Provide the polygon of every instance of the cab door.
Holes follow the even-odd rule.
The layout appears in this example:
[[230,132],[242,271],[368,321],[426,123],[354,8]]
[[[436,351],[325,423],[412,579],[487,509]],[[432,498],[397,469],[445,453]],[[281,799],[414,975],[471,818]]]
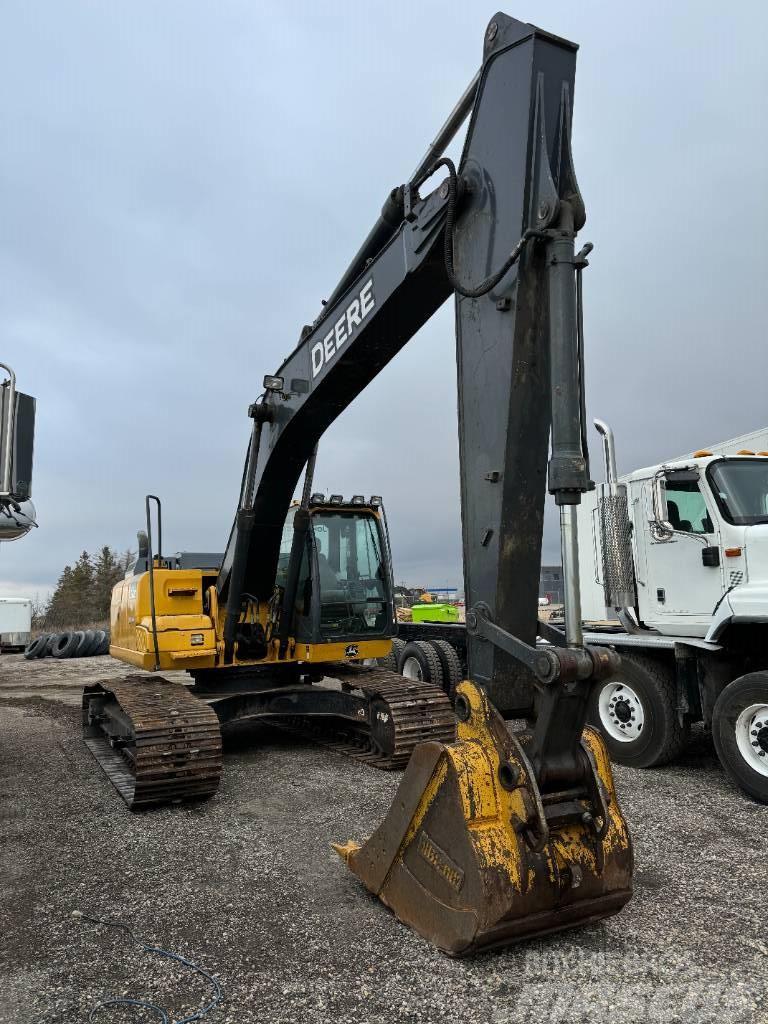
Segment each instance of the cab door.
[[647,601],[646,624],[668,635],[705,636],[713,611],[723,592],[720,538],[715,510],[709,508],[695,471],[669,471],[664,478],[668,520],[673,532],[667,533],[654,529],[653,479],[643,483],[643,501],[648,529],[646,549]]

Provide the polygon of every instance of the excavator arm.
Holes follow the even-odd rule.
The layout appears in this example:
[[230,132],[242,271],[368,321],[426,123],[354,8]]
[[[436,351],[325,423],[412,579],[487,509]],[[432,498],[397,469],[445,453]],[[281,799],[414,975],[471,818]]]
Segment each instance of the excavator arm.
[[[453,293],[456,297],[457,346],[465,575],[468,606],[481,608],[495,623],[530,647],[534,643],[548,443],[552,426],[550,488],[560,501],[572,502],[589,486],[581,424],[581,385],[576,324],[573,240],[585,217],[570,158],[570,125],[576,46],[500,14],[492,20],[486,36],[483,66],[409,182],[392,191],[376,224],[315,323],[303,329],[298,345],[268,382],[264,397],[250,407],[253,425],[238,509],[218,580],[219,602],[227,601],[225,636],[232,640],[245,593],[264,600],[272,596],[282,528],[297,483],[324,431]],[[471,675],[488,688],[496,705],[510,711],[526,705],[529,687],[518,684],[519,662],[478,633],[468,643]],[[467,112],[472,115],[458,171],[440,155]],[[450,173],[433,192],[421,197],[424,179],[444,163]]]
[[[302,471],[312,460],[319,438],[451,294],[455,295],[462,517],[469,679],[458,688],[458,743],[427,743],[416,749],[390,814],[367,844],[338,847],[350,867],[404,921],[441,947],[455,954],[605,916],[618,910],[631,894],[631,849],[601,738],[583,725],[591,683],[619,666],[612,651],[585,648],[581,634],[574,506],[591,486],[584,429],[583,370],[579,275],[591,246],[576,252],[576,236],[586,217],[571,158],[571,125],[576,45],[498,13],[486,29],[482,67],[409,182],[393,190],[371,232],[315,323],[303,329],[299,343],[250,409],[253,425],[238,510],[217,584],[225,614],[225,659],[233,656],[236,627],[247,595],[272,597],[283,522]],[[536,622],[545,494],[548,489],[559,507],[567,601],[565,635]],[[467,114],[471,116],[458,169],[441,154]],[[532,731],[515,737],[498,714],[533,717]],[[300,556],[308,519],[296,513],[292,564]],[[427,179],[443,169],[437,188],[423,195]],[[537,647],[537,633],[551,642]]]

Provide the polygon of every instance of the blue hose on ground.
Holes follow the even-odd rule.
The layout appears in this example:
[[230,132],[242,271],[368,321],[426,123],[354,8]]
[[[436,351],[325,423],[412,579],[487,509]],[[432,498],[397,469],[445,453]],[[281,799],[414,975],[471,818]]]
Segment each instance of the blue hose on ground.
[[147,944],[137,937],[130,927],[122,922],[99,918],[75,910],[72,916],[94,923],[116,928],[125,932],[144,952],[153,953],[181,964],[206,979],[213,989],[213,998],[209,1003],[192,1014],[172,1023],[165,1009],[150,1002],[122,997],[116,997],[101,1001],[92,1008],[88,1021],[93,1021],[96,1013],[102,1009],[115,1006],[130,1006],[147,1009],[153,1013],[160,1024],[191,1024],[202,1019],[223,1000],[223,991],[217,979],[205,970],[181,955]]

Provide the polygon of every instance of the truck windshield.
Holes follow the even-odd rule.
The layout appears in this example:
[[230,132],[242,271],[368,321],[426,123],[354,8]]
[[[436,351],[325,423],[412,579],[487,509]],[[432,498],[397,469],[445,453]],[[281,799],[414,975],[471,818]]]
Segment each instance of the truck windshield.
[[750,525],[768,522],[768,458],[750,459],[740,458],[736,460],[724,460],[710,464],[708,475],[716,500],[725,519],[733,525]]

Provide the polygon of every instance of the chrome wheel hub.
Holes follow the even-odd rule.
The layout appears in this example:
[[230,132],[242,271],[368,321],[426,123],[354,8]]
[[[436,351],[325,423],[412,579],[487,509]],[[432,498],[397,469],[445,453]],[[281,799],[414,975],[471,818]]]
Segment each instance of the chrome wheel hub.
[[598,709],[601,727],[608,736],[621,742],[628,742],[638,739],[645,724],[643,706],[637,693],[626,683],[613,681],[604,685],[598,700]]
[[738,717],[735,724],[736,741],[740,754],[750,767],[763,776],[768,777],[768,705],[762,704],[753,704],[743,710]]

